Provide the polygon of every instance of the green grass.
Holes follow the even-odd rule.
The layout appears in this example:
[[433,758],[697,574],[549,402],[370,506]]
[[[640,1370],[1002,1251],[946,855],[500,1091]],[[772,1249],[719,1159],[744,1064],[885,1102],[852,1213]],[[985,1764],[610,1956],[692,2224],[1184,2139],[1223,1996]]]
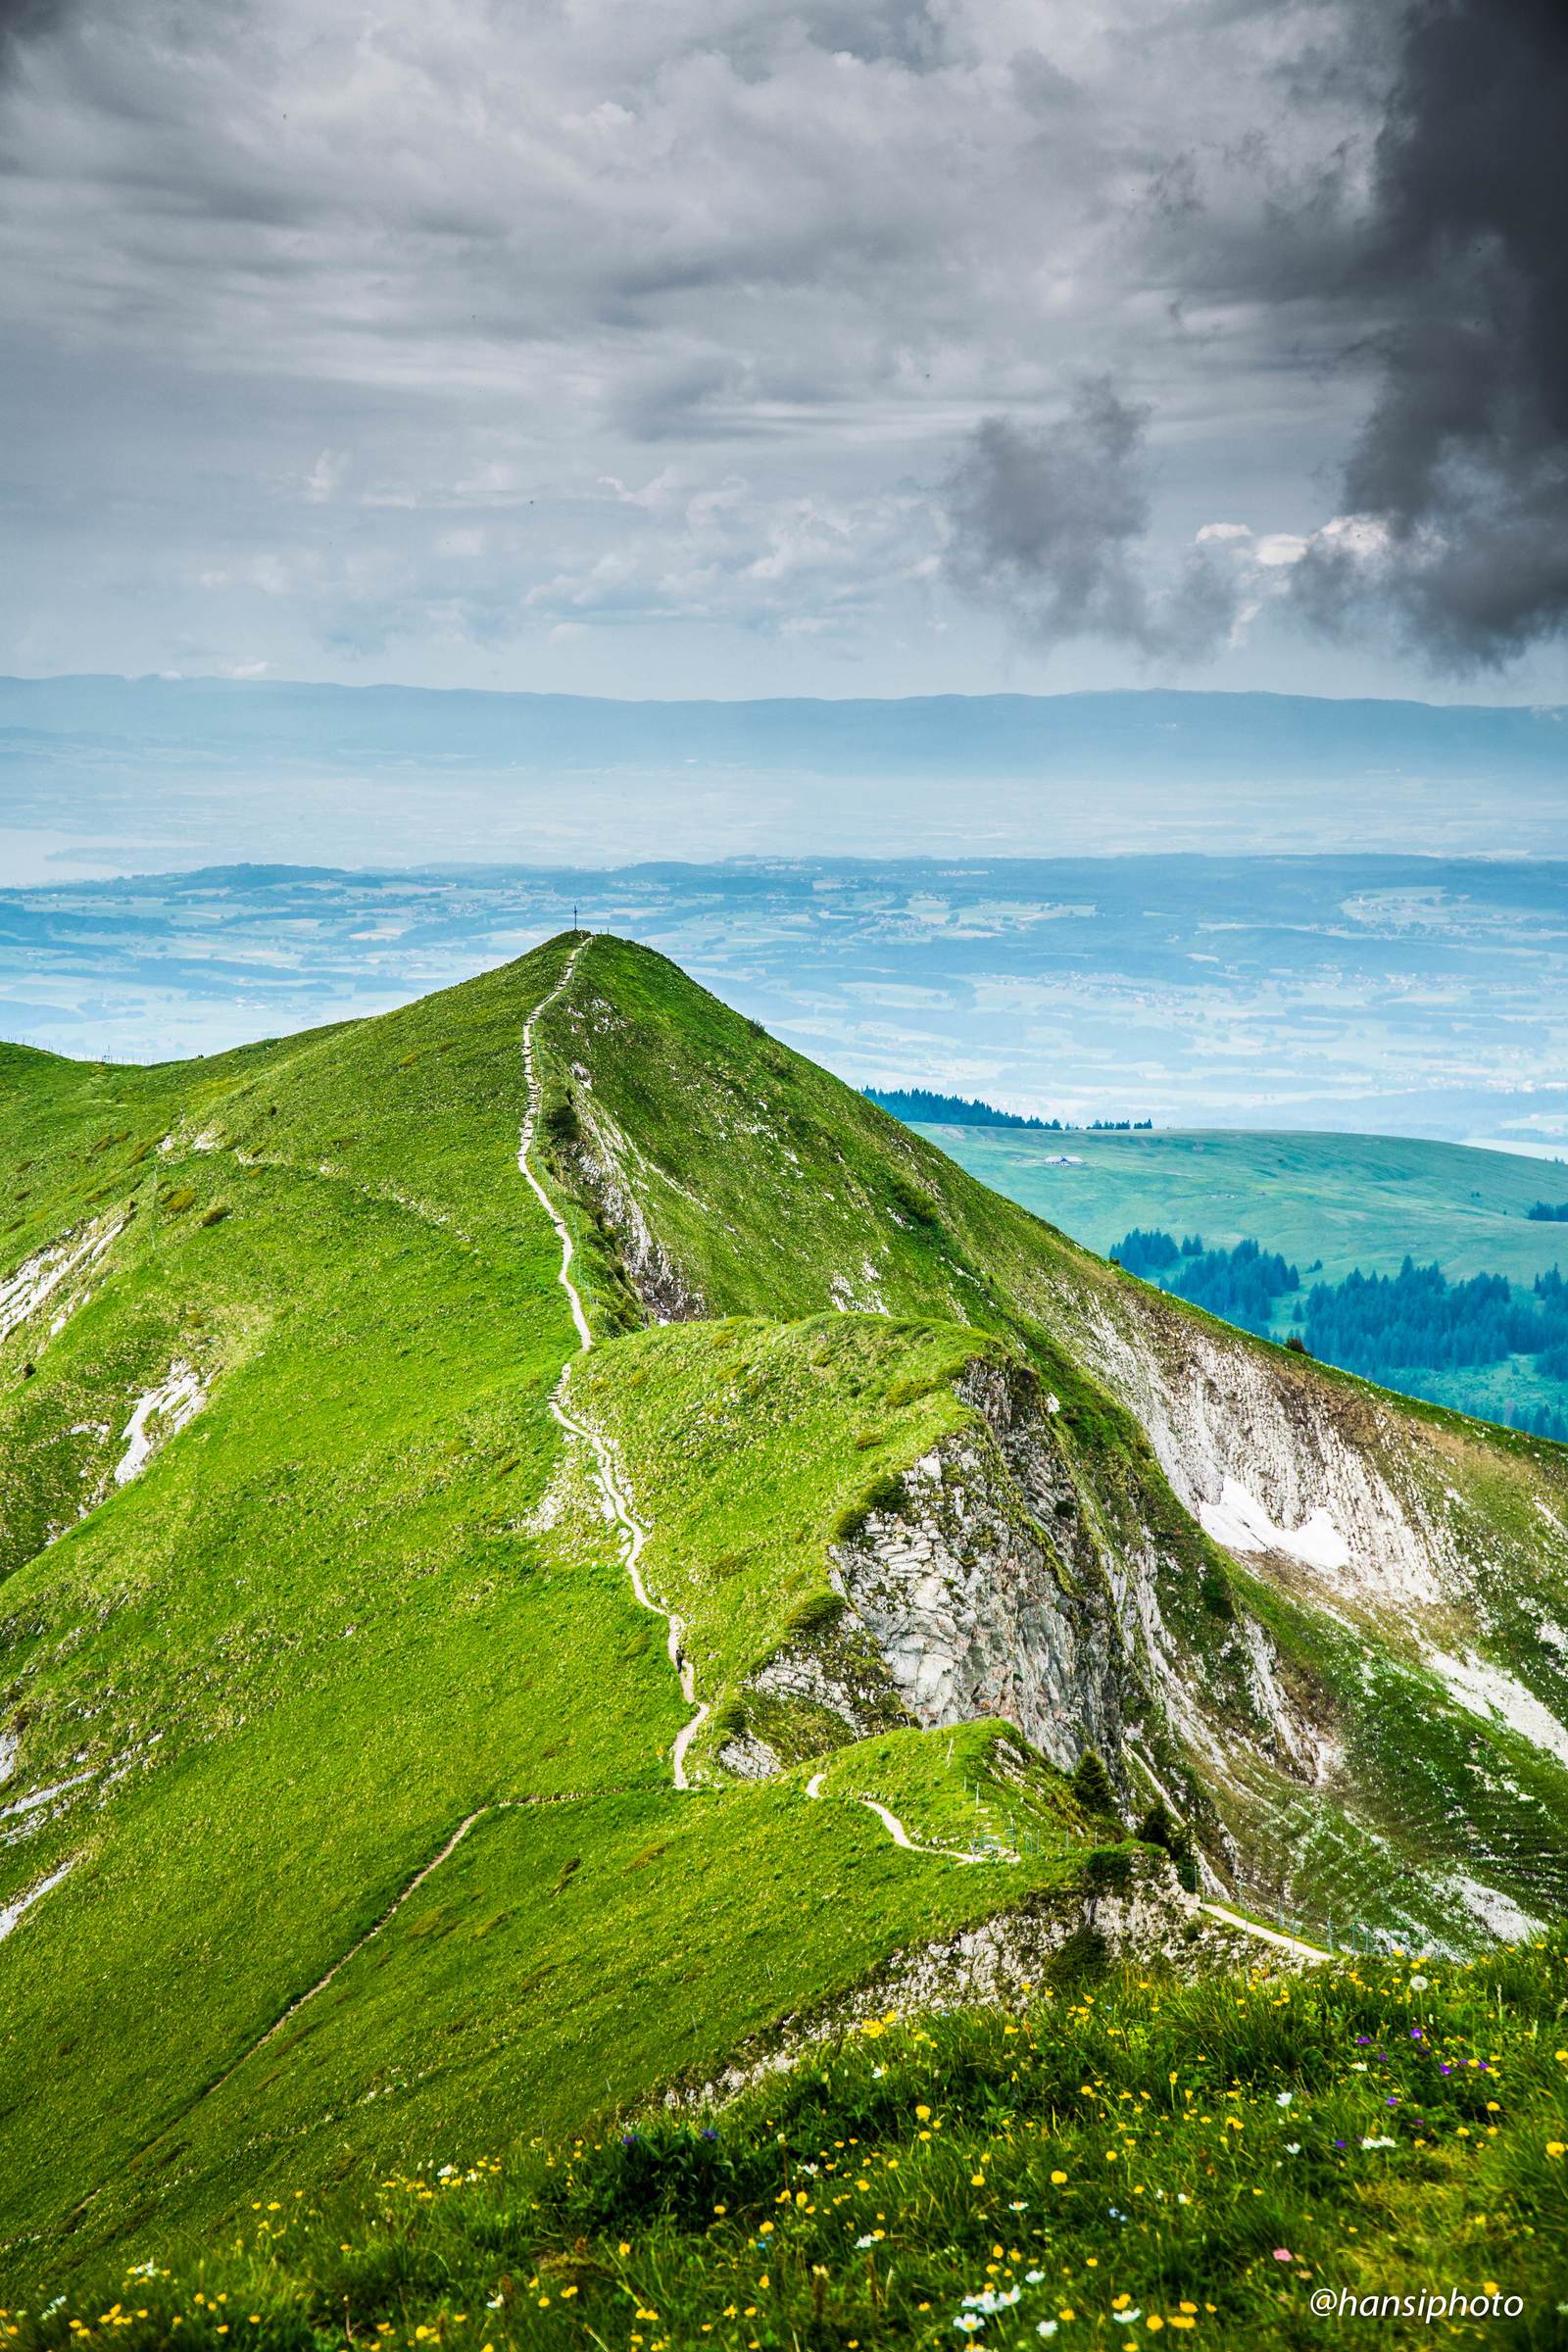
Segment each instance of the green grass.
[[[838,1607],[828,1583],[829,1547],[879,1485],[970,1419],[952,1385],[980,1348],[975,1334],[956,1327],[898,1324],[870,1317],[823,1316],[782,1325],[752,1319],[660,1327],[597,1352],[573,1377],[572,1395],[636,1466],[638,1503],[653,1532],[642,1562],[648,1585],[687,1621],[700,1692],[715,1705],[715,1732],[697,1751],[710,1755],[748,1673],[794,1641],[830,1629]],[[803,1717],[794,1730],[772,1723],[793,1753],[812,1752],[811,1731]]]
[[[645,2107],[671,2079],[705,2080],[737,2048],[824,2014],[891,1959],[1026,1899],[1076,1920],[1086,1831],[1059,1775],[993,1721],[916,1731],[885,1677],[868,1698],[867,1737],[808,1705],[760,1710],[755,1673],[782,1649],[852,1647],[832,1592],[835,1557],[914,1463],[986,1447],[1083,1654],[1112,1658],[1119,1705],[1204,1838],[1229,1829],[1260,1893],[1273,1892],[1295,1850],[1280,1825],[1297,1781],[1261,1712],[1242,1618],[1265,1630],[1293,1689],[1322,1692],[1329,1730],[1367,1714],[1377,1751],[1357,1750],[1368,1818],[1346,1830],[1346,1881],[1360,1901],[1441,1850],[1444,1813],[1488,1773],[1488,1838],[1507,1849],[1562,1816],[1563,1774],[1447,1710],[1419,1730],[1419,1768],[1400,1784],[1410,1660],[1404,1628],[1360,1627],[1344,1658],[1309,1596],[1235,1572],[1179,1505],[1125,1395],[1103,1374],[1105,1334],[1151,1362],[1219,1329],[1119,1276],[780,1047],[657,958],[608,939],[586,949],[571,991],[542,1023],[543,1146],[604,1345],[573,1366],[570,1396],[597,1417],[651,1529],[648,1583],[686,1618],[710,1735],[692,1750],[699,1788],[670,1788],[669,1750],[689,1709],[549,1401],[575,1345],[555,1238],[515,1166],[524,1016],[559,976],[567,942],[390,1016],[189,1064],[135,1071],[1,1054],[5,1272],[74,1232],[124,1221],[90,1271],[0,1348],[0,1725],[20,1744],[5,1816],[0,1907],[71,1864],[0,1946],[0,2263],[12,2302],[137,2250],[226,2242],[256,2200],[354,2201],[378,2179]],[[1219,1332],[1259,1379],[1289,1382],[1404,1490],[1463,1497],[1463,1599],[1453,1639],[1495,1640],[1526,1661],[1547,1607],[1568,1619],[1563,1566],[1543,1508],[1568,1516],[1563,1459]],[[202,1411],[122,1489],[113,1483],[132,1401],[192,1364],[208,1385]],[[634,1222],[701,1320],[645,1328]],[[736,1715],[767,1736],[786,1767],[775,1780],[733,1784],[717,1762]],[[1003,1449],[953,1384],[999,1382],[1028,1429],[1027,1461]],[[1008,1844],[983,1865],[900,1850],[860,1800],[939,1845]],[[1362,1796],[1337,1781],[1323,1790],[1315,1837],[1349,1819]],[[462,1822],[477,1817],[440,1871],[398,1905]],[[1223,1768],[1192,1732],[1196,1709],[1225,1741]],[[942,1496],[962,1549],[965,1487]],[[1420,1817],[1405,1826],[1396,1797],[1418,1788]]]
[[435,2147],[453,2159],[508,2144],[522,2121],[561,2132],[585,2113],[637,2105],[660,2081],[714,2074],[737,2043],[857,1983],[910,1935],[948,1932],[1069,1876],[1058,1867],[964,1868],[897,1849],[864,1809],[806,1800],[799,1784],[771,1783],[686,1802],[665,1788],[556,1802],[502,1804],[478,1823],[440,1873],[293,2023],[125,2160],[75,2233],[90,2243],[220,2225],[243,2193],[286,2195],[303,2181],[400,2163]]
[[1014,2009],[875,2023],[819,2046],[714,2117],[663,2111],[492,2153],[477,2116],[465,2157],[388,2169],[373,2194],[347,2199],[320,2170],[294,2193],[258,2193],[221,2243],[199,2251],[144,2236],[136,2265],[104,2266],[44,2316],[34,2305],[14,2320],[21,2352],[77,2344],[320,2352],[348,2341],[536,2352],[679,2352],[702,2343],[734,2352],[953,2345],[1117,2347],[1153,2338],[1301,2349],[1346,2338],[1366,2321],[1314,2317],[1310,2296],[1463,2292],[1519,2298],[1519,2317],[1374,2326],[1381,2340],[1556,2345],[1568,2289],[1568,1966],[1561,1944],[1520,1948],[1463,1968],[1411,1955],[1180,1984],[1152,1972],[1061,1973]]
[[893,1810],[914,1838],[958,1851],[1015,1856],[1028,1882],[1073,1882],[1105,1830],[1083,1814],[1068,1782],[1020,1742],[1012,1725],[980,1719],[938,1734],[900,1730],[832,1751],[821,1771],[821,1797],[855,1802],[869,1796]]
[[[3,1718],[21,1725],[25,1788],[76,1782],[0,1855],[0,1902],[74,1863],[1,1951],[0,2131],[8,2267],[35,2276],[168,2216],[220,2217],[260,2179],[297,2178],[327,2144],[333,2168],[405,2160],[429,2132],[568,2121],[585,2096],[634,2100],[680,2064],[716,2065],[735,2040],[853,1984],[894,1947],[1017,1897],[1013,1878],[899,1853],[863,1809],[807,1804],[800,1788],[740,1788],[682,1805],[668,1789],[668,1748],[686,1713],[658,1634],[580,1493],[561,1516],[546,1506],[562,1458],[545,1401],[573,1344],[551,1233],[515,1174],[520,1019],[553,976],[550,952],[436,1005],[178,1072],[88,1071],[29,1056],[16,1117],[29,1250],[68,1227],[107,1164],[132,1216],[62,1331],[13,1342],[0,1414],[7,1481]],[[207,1407],[135,1483],[74,1517],[109,1478],[128,1404],[181,1357],[210,1379]],[[877,1334],[858,1344],[925,1390],[890,1412],[890,1445],[918,1444],[959,1408],[938,1380],[956,1338]],[[416,1911],[371,1943],[294,2028],[246,2058],[276,2019],[369,1929],[467,1813],[490,1808]],[[777,1501],[817,1533],[803,1584],[822,1586],[822,1539],[846,1489],[825,1455],[778,1464]],[[734,1504],[719,1491],[697,1510],[705,1543]],[[863,1477],[869,1457],[844,1438],[844,1461]],[[624,1977],[605,1970],[607,1936],[625,1958]],[[635,1472],[663,1506],[655,1460]],[[451,1928],[413,1931],[448,1905]]]

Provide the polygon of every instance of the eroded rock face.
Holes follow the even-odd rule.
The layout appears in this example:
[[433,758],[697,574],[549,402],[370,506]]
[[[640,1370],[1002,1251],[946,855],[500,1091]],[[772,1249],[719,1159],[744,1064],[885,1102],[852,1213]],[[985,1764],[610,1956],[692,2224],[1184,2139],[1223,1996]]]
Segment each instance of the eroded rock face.
[[915,1720],[902,1702],[875,1644],[852,1616],[833,1627],[782,1646],[747,1678],[743,1695],[748,1720],[744,1737],[733,1737],[718,1752],[718,1763],[746,1778],[765,1777],[808,1755],[828,1753],[836,1746],[908,1725]]
[[626,1169],[634,1152],[605,1111],[586,1098],[586,1071],[574,1070],[580,1089],[576,1104],[582,1138],[570,1152],[574,1176],[592,1202],[599,1222],[613,1239],[625,1278],[647,1313],[657,1322],[703,1320],[710,1312],[705,1299],[653,1232]]
[[1079,1512],[1070,1473],[1051,1436],[1048,1412],[1028,1382],[992,1363],[976,1363],[959,1390],[981,1416],[979,1424],[944,1442],[904,1473],[904,1506],[871,1514],[856,1537],[834,1547],[830,1576],[883,1657],[894,1688],[915,1723],[932,1729],[991,1715],[1010,1720],[1054,1763],[1069,1771],[1087,1745],[1112,1755],[1119,1749],[1125,1693],[1139,1687]]
[[1386,1465],[1396,1451],[1376,1400],[1353,1392],[1340,1394],[1265,1359],[1147,1299],[1139,1300],[1143,1328],[1133,1334],[1107,1309],[1097,1311],[1083,1326],[1087,1352],[1097,1373],[1137,1416],[1178,1499],[1217,1542],[1240,1556],[1274,1554],[1341,1602],[1384,1618],[1443,1604],[1464,1582],[1451,1535],[1408,1478],[1396,1480]]
[[776,1776],[781,1769],[781,1760],[776,1751],[763,1740],[748,1731],[730,1735],[716,1750],[716,1761],[722,1769],[743,1780],[761,1780]]

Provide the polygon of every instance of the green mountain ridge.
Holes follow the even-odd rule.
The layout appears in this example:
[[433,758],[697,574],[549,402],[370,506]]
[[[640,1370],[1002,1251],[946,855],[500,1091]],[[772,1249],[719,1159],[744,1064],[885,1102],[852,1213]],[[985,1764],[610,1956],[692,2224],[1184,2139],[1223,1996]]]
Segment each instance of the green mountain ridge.
[[[185,1065],[112,1069],[6,1048],[0,1510],[0,2237],[8,2276],[39,2279],[148,2230],[209,2231],[243,2200],[554,2129],[720,2076],[734,2053],[925,1983],[928,1951],[964,1986],[981,1943],[1027,1974],[1086,1928],[1180,1958],[1236,1944],[1219,1909],[1467,1951],[1557,1913],[1568,1882],[1568,1452],[1384,1394],[1229,1328],[1105,1266],[640,948],[578,934],[400,1012]],[[1161,1794],[1197,1845],[1202,1896],[1083,1806],[1066,1775],[1088,1747],[1103,1752],[1125,1820]]]

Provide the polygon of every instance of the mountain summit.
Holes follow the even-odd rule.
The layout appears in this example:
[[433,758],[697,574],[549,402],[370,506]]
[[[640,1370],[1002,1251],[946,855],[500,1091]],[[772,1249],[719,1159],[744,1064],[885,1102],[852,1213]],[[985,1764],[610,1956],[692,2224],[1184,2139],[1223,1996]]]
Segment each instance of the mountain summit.
[[1184,1956],[1365,1936],[1465,1952],[1561,1910],[1568,1870],[1568,1453],[1387,1394],[1211,1320],[1075,1247],[642,948],[581,932],[401,1012],[192,1063],[124,1070],[0,1049],[7,1238],[0,1259],[0,2223],[11,2267],[34,2276],[154,2225],[196,2230],[299,2179],[346,2178],[465,2137],[479,2145],[701,2082],[878,2000],[1004,1984],[1086,1938]]

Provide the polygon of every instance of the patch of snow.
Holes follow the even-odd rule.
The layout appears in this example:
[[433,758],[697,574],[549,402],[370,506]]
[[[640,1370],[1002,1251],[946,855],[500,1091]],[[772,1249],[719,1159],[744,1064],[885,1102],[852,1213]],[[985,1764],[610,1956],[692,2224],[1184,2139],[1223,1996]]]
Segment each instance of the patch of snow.
[[66,1878],[74,1865],[74,1856],[60,1865],[10,1905],[0,1908],[0,1941],[11,1935],[25,1912],[43,1896]]
[[1482,1718],[1499,1719],[1533,1744],[1568,1766],[1568,1730],[1523,1683],[1472,1653],[1462,1660],[1423,1642],[1422,1660],[1465,1710]]
[[1445,1889],[1458,1896],[1469,1912],[1502,1941],[1523,1942],[1542,1931],[1542,1923],[1524,1910],[1507,1894],[1459,1871],[1440,1883]]
[[[1226,1340],[1129,1291],[1126,1298],[1094,1306],[1080,1332],[1091,1366],[1143,1423],[1163,1471],[1184,1507],[1225,1542],[1234,1536],[1249,1550],[1265,1550],[1271,1536],[1352,1607],[1394,1614],[1403,1624],[1412,1608],[1441,1603],[1467,1582],[1447,1518],[1427,1509],[1412,1480],[1396,1489],[1384,1466],[1379,1442],[1389,1418],[1370,1402],[1371,1425],[1350,1437],[1334,1396],[1279,1370],[1238,1335]],[[1211,1514],[1226,1513],[1227,1535],[1219,1536]]]
[[1199,1500],[1198,1517],[1212,1539],[1230,1550],[1244,1552],[1280,1551],[1301,1560],[1304,1564],[1331,1571],[1348,1567],[1352,1554],[1326,1508],[1320,1506],[1294,1531],[1276,1525],[1263,1503],[1236,1479],[1225,1477],[1219,1501]]
[[205,1401],[206,1386],[198,1369],[177,1358],[163,1382],[137,1399],[122,1437],[126,1450],[113,1472],[116,1487],[125,1486],[144,1469],[157,1442],[172,1437],[190,1421]]
[[0,1809],[0,1820],[30,1814],[59,1796],[92,1779],[94,1775],[90,1769],[69,1777],[60,1783],[30,1792]]
[[0,1786],[10,1780],[14,1776],[20,1743],[19,1735],[11,1731],[0,1731]]
[[1540,1497],[1534,1498],[1536,1511],[1561,1536],[1568,1535],[1568,1531],[1558,1517]]
[[[122,1218],[90,1227],[83,1235],[50,1245],[36,1253],[0,1285],[0,1342],[30,1318],[53,1293],[78,1269],[96,1263],[122,1229]],[[66,1317],[58,1317],[51,1329],[58,1330]]]
[[1538,1627],[1538,1635],[1542,1642],[1560,1651],[1568,1650],[1568,1633],[1551,1619],[1543,1619]]
[[1048,1415],[1054,1416],[1059,1414],[1061,1410],[1060,1400],[1054,1393],[1048,1393],[1045,1398],[1045,1408]]

